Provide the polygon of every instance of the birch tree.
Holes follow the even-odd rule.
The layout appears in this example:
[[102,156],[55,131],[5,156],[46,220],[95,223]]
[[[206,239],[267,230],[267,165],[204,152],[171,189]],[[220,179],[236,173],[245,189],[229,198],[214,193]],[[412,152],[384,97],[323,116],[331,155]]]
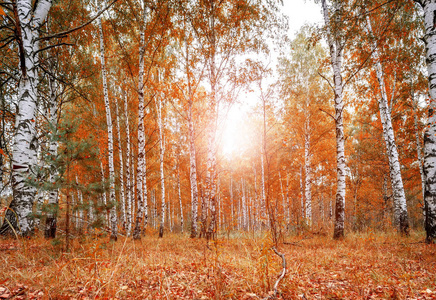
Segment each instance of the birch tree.
[[180,170],[180,148],[178,147],[176,147],[177,151],[176,158],[176,169],[177,175],[176,173],[177,179],[177,191],[180,213],[180,221],[181,231],[183,234],[184,230],[184,217],[182,200],[181,189]]
[[126,229],[126,207],[125,198],[124,175],[123,150],[121,136],[120,119],[119,121],[120,117],[121,112],[120,112],[118,103],[119,102],[115,101],[116,107],[116,115],[117,137],[118,141],[119,163],[119,172],[120,188],[119,186],[120,192],[119,198],[121,209],[121,223],[124,229],[125,227]]
[[132,194],[132,189],[133,185],[131,181],[131,176],[133,172],[130,171],[133,166],[133,162],[131,167],[131,152],[130,129],[128,109],[127,96],[125,93],[123,99],[124,105],[124,114],[126,133],[126,184],[127,196],[126,219],[126,228],[128,237],[131,233],[132,227],[132,203],[133,199]]
[[[332,30],[330,18],[330,12],[327,4],[327,0],[321,0],[323,14],[326,30],[327,41],[330,53],[330,61],[333,73],[334,81],[334,96],[335,120],[337,160],[337,186],[335,206],[335,221],[333,238],[339,239],[344,237],[345,215],[346,166],[345,159],[345,141],[344,136],[343,113],[344,109],[343,96],[342,63],[343,59],[344,42],[338,34]],[[333,1],[333,7],[336,11],[340,9],[342,4],[338,1]]]
[[[48,213],[46,219],[45,229],[44,234],[46,238],[56,238],[57,220],[58,190],[55,186],[49,191],[48,200]],[[57,127],[58,121],[58,109],[57,96],[56,92],[58,84],[51,77],[49,80],[50,93],[49,114],[50,114],[49,119],[50,124],[53,129]],[[49,143],[49,153],[50,157],[57,157],[58,153],[58,143],[56,139],[52,137]],[[49,177],[49,181],[55,185],[57,176],[56,172],[51,172]]]
[[[146,167],[145,148],[145,138],[144,119],[145,115],[144,96],[145,91],[144,84],[144,59],[146,43],[145,42],[145,28],[147,17],[147,8],[144,0],[143,6],[140,30],[139,68],[138,79],[138,127],[137,131],[138,139],[138,160],[136,176],[137,185],[136,189],[137,191],[136,195],[137,199],[137,210],[135,223],[135,227],[133,235],[133,239],[140,239],[142,219],[146,210],[147,202]],[[146,218],[147,223],[147,215]]]
[[100,16],[98,19],[99,36],[100,44],[100,56],[102,72],[103,88],[104,99],[106,115],[107,126],[108,144],[108,153],[109,175],[109,186],[110,216],[111,240],[117,240],[117,210],[115,190],[115,179],[114,160],[113,137],[113,132],[111,112],[109,97],[105,59],[105,52],[103,31],[102,24],[102,19]]
[[0,231],[2,233],[8,232],[12,235],[12,230],[9,226],[9,223],[17,233],[22,236],[30,236],[33,232],[34,226],[34,222],[32,218],[33,202],[35,197],[36,189],[26,183],[26,179],[32,175],[32,170],[36,161],[37,140],[35,134],[36,109],[38,100],[37,90],[39,83],[38,73],[39,57],[39,30],[45,21],[52,4],[52,0],[46,0],[38,1],[34,4],[29,0],[17,0],[13,6],[20,58],[20,74],[21,78],[18,89],[18,99],[15,126],[14,143],[12,153],[12,168],[13,198],[5,217],[7,220]]
[[164,124],[162,114],[163,107],[161,95],[156,95],[157,118],[159,133],[159,150],[160,172],[161,194],[161,217],[159,229],[159,237],[163,237],[165,221],[165,212],[166,208],[165,195],[165,186],[164,163],[165,145],[164,138]]
[[433,243],[436,239],[436,116],[435,112],[436,108],[436,21],[435,17],[436,13],[436,0],[414,0],[424,9],[424,18],[425,34],[424,39],[426,47],[426,59],[428,75],[430,101],[428,107],[428,115],[427,128],[424,134],[424,166],[423,166],[425,182],[424,202],[425,220],[426,239],[427,243]]
[[366,18],[368,31],[372,40],[371,46],[372,50],[372,55],[374,59],[376,72],[380,90],[380,96],[378,101],[380,113],[380,117],[383,128],[383,133],[388,156],[391,182],[394,199],[394,218],[397,226],[399,226],[399,230],[401,233],[408,234],[409,226],[407,205],[402,178],[398,152],[393,129],[386,88],[385,83],[385,77],[382,65],[380,59],[380,55],[375,41],[370,19],[368,14]]

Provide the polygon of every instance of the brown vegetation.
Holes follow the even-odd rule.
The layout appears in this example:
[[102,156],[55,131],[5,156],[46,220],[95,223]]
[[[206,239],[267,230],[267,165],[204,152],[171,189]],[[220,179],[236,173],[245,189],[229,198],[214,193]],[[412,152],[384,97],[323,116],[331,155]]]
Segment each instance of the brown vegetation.
[[[0,247],[0,299],[192,299],[262,299],[272,294],[273,286],[281,272],[282,260],[271,249],[271,240],[266,237],[256,239],[238,236],[209,243],[201,239],[190,239],[186,236],[168,235],[160,240],[155,233],[137,241],[123,238],[117,243],[109,242],[108,237],[73,239],[70,253],[62,252],[62,245],[54,245],[40,237],[28,240],[3,240]],[[368,232],[364,234],[349,234],[343,241],[334,241],[320,235],[309,234],[287,238],[286,244],[279,245],[278,250],[285,254],[288,268],[285,276],[278,286],[279,299],[436,299],[436,246],[423,243],[424,237],[423,233],[413,233],[409,238],[401,237],[396,234]]]

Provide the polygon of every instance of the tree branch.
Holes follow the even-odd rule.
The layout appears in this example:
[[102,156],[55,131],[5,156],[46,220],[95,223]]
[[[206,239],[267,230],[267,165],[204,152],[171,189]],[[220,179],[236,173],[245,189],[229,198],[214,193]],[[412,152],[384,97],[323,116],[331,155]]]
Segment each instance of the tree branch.
[[81,29],[85,27],[91,23],[96,19],[108,9],[116,2],[119,0],[112,0],[112,2],[110,3],[96,14],[96,15],[87,22],[74,28],[62,32],[56,33],[51,35],[38,38],[37,40],[48,40],[54,38],[62,37],[68,34]]
[[323,75],[318,71],[319,72],[317,72],[320,77],[327,81],[327,82],[333,91],[335,90],[330,81],[330,80]]
[[44,48],[40,49],[34,53],[36,54],[43,51],[60,46],[74,46],[74,44],[70,43],[59,43],[57,44],[48,46]]
[[282,258],[282,271],[279,277],[275,283],[274,286],[274,290],[272,294],[271,295],[271,291],[270,294],[268,297],[264,298],[264,300],[272,299],[276,299],[277,298],[278,290],[278,286],[280,282],[284,277],[286,273],[286,262],[285,255],[277,251],[278,250],[274,247],[272,247],[272,249],[275,253],[277,255]]
[[336,121],[336,118],[328,112],[324,110],[321,108],[319,108],[319,110],[325,113],[329,116],[335,121]]

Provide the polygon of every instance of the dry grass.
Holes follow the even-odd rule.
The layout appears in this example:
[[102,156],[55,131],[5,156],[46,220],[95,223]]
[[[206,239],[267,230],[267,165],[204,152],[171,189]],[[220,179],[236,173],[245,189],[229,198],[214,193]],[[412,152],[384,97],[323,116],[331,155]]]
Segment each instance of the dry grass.
[[[40,238],[28,240],[2,240],[0,246],[0,299],[89,299],[102,298],[125,299],[261,299],[268,296],[281,270],[281,259],[270,250],[271,243],[268,238],[254,240],[249,238],[223,239],[208,245],[204,240],[194,239],[179,235],[167,235],[162,239],[152,236],[144,237],[140,242],[122,238],[116,243],[109,242],[107,238],[87,238],[73,240],[70,253],[63,253],[60,246],[52,246],[50,242]],[[292,237],[287,239],[288,244],[279,245],[278,250],[285,254],[288,266],[287,274],[279,285],[280,299],[436,299],[436,246],[423,244],[423,235],[415,234],[407,238],[392,234],[367,234],[361,235],[349,235],[344,241],[334,241],[327,237],[309,235],[302,237]]]

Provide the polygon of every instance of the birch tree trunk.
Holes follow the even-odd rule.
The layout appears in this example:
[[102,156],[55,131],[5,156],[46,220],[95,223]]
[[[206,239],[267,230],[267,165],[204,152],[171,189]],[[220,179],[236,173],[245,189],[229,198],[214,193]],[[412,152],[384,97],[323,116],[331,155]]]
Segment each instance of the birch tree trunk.
[[111,209],[110,210],[110,222],[111,234],[110,239],[117,241],[117,209],[115,191],[115,177],[114,164],[113,141],[113,133],[111,112],[109,100],[107,78],[106,72],[105,59],[104,55],[105,53],[103,32],[101,16],[98,19],[99,32],[100,44],[100,54],[102,73],[103,87],[104,99],[106,115],[107,126],[108,142],[108,153],[109,175],[109,200]]
[[262,143],[261,148],[261,190],[260,209],[260,216],[262,227],[265,225],[264,220],[266,220],[266,200],[265,181],[265,177],[264,158],[264,138],[262,133],[262,137],[261,139]]
[[241,177],[241,182],[242,196],[241,200],[242,218],[242,228],[243,230],[247,230],[247,208],[246,201],[245,186],[245,182]]
[[281,173],[279,170],[278,174],[279,173],[280,190],[280,193],[282,197],[282,216],[284,222],[285,220],[285,212],[286,208],[285,201],[285,196],[283,187],[283,183]]
[[[58,199],[58,188],[54,188],[49,191],[48,200],[48,211],[46,219],[45,228],[45,233],[44,231],[45,238],[55,238],[56,236],[57,223]],[[50,104],[49,111],[50,115],[49,119],[53,128],[57,128],[58,114],[58,105],[56,99],[56,87],[57,85],[52,78],[49,79],[50,95]],[[49,149],[49,153],[51,157],[57,157],[58,151],[58,145],[57,141],[52,138],[50,141]],[[49,182],[55,183],[55,179],[57,174],[50,174],[49,178]]]
[[303,184],[303,167],[301,164],[300,166],[299,178],[300,182],[300,192],[301,200],[299,204],[300,204],[301,212],[301,217],[303,221],[305,217],[305,200],[304,202],[305,196]]
[[312,226],[312,193],[311,189],[312,181],[312,168],[311,164],[310,141],[311,136],[310,131],[310,122],[309,118],[310,118],[308,111],[308,103],[306,103],[305,118],[306,118],[304,127],[305,127],[304,155],[305,167],[305,185],[304,189],[305,197],[305,216],[307,226]]
[[[140,239],[142,219],[146,210],[147,201],[146,172],[145,145],[145,140],[144,119],[145,115],[144,98],[144,68],[145,42],[145,35],[146,13],[145,1],[144,3],[140,36],[139,65],[138,88],[138,132],[138,160],[136,177],[137,185],[137,211],[134,231],[133,236],[134,239]],[[146,219],[144,223],[148,223]],[[147,218],[146,214],[145,218]]]
[[131,171],[130,173],[131,168],[130,163],[131,165],[131,152],[130,129],[128,109],[127,99],[127,95],[125,93],[124,97],[124,114],[125,118],[126,138],[127,138],[126,145],[126,184],[127,196],[126,219],[126,226],[127,236],[130,236],[132,228],[132,194]]
[[159,147],[160,171],[161,193],[161,217],[159,229],[159,237],[161,238],[163,237],[165,221],[166,202],[165,201],[165,187],[164,164],[164,154],[165,150],[164,139],[164,135],[163,131],[164,129],[162,113],[162,100],[160,96],[161,95],[157,95],[156,105],[157,109],[158,120],[159,138]]
[[230,174],[230,194],[231,212],[231,229],[233,229],[234,225],[234,206],[233,189],[233,183],[232,174]]
[[25,180],[32,175],[32,169],[36,161],[37,139],[35,135],[35,118],[37,103],[37,90],[39,82],[38,75],[39,56],[38,51],[39,50],[38,33],[47,16],[52,4],[52,0],[42,0],[36,2],[34,8],[31,0],[17,0],[13,5],[15,18],[16,30],[16,37],[18,41],[20,56],[20,81],[18,89],[18,97],[17,110],[15,122],[14,143],[12,153],[12,176],[13,198],[6,213],[3,225],[0,229],[0,234],[13,234],[13,230],[22,236],[29,236],[33,234],[34,225],[34,221],[32,217],[33,203],[35,197],[36,189],[26,184]]
[[434,16],[436,15],[436,0],[414,0],[421,5],[424,11],[425,33],[424,39],[426,46],[426,59],[428,74],[430,100],[428,108],[428,120],[427,129],[424,134],[424,172],[425,184],[424,201],[425,221],[426,239],[427,243],[433,243],[436,239],[436,116],[435,112],[436,108],[436,21]]
[[[392,124],[391,115],[388,103],[386,88],[384,80],[384,74],[380,59],[380,55],[374,40],[372,44],[373,57],[375,61],[375,67],[381,95],[378,102],[379,103],[380,117],[382,123],[384,136],[389,162],[391,182],[394,199],[394,218],[396,225],[400,227],[398,228],[401,233],[408,234],[409,226],[407,207],[407,205],[401,173],[401,169],[399,161],[399,157],[394,135]],[[374,37],[371,24],[368,14],[367,17],[367,23],[369,34]]]
[[[105,219],[106,223],[105,224],[109,225],[109,217],[107,209],[107,196],[105,191],[104,190],[101,196],[101,199],[103,203],[105,211]],[[106,181],[104,167],[102,162],[100,162],[101,172],[101,179],[103,187],[106,188]]]
[[[76,221],[76,227],[79,233],[82,233],[84,220],[83,207],[82,208],[83,202],[83,195],[80,189],[77,192],[77,198],[78,196],[77,203],[78,207],[76,209],[77,220]],[[79,184],[77,176],[76,177],[76,182],[77,186]]]
[[120,189],[120,193],[121,217],[121,223],[124,230],[126,227],[126,206],[125,199],[124,178],[124,174],[123,153],[123,149],[121,137],[121,131],[119,118],[120,112],[118,104],[118,101],[115,101],[116,107],[116,116],[117,136],[118,140],[119,156],[119,171]]
[[[343,117],[343,111],[344,107],[343,100],[343,85],[341,72],[343,55],[343,46],[339,37],[333,35],[331,28],[329,13],[326,0],[321,0],[324,19],[327,32],[327,41],[329,48],[332,68],[334,76],[334,90],[336,138],[337,162],[337,187],[335,207],[335,223],[333,236],[336,240],[344,237],[345,214],[345,200],[346,180],[345,147]],[[340,5],[340,3],[335,1],[336,5]]]
[[208,150],[207,161],[206,184],[206,193],[205,198],[210,207],[210,222],[207,235],[208,240],[209,238],[215,239],[216,233],[216,156],[215,152],[216,148],[216,134],[217,112],[217,95],[216,91],[217,87],[216,58],[215,13],[215,1],[210,1],[210,14],[209,18],[210,34],[210,49],[209,58],[210,78],[209,78],[211,89],[209,104],[210,121],[208,125]]
[[197,178],[196,161],[195,138],[194,125],[192,112],[193,102],[194,97],[191,82],[190,59],[189,47],[187,37],[186,39],[187,31],[185,27],[184,32],[185,54],[185,69],[187,82],[188,112],[188,120],[189,142],[190,168],[190,177],[191,199],[191,212],[190,237],[193,238],[197,236],[198,230],[198,189]]
[[255,205],[254,209],[255,221],[254,227],[255,225],[255,229],[259,229],[259,222],[261,217],[260,208],[261,205],[258,203],[261,201],[258,196],[257,181],[257,174],[255,164],[253,163],[254,182],[254,199]]
[[289,194],[289,174],[286,174],[286,226],[287,230],[289,228],[290,220],[290,211]]
[[180,153],[178,153],[177,160],[177,188],[178,196],[180,211],[180,221],[181,231],[183,234],[184,230],[184,220],[183,209],[181,193],[180,171],[179,163],[180,159]]
[[418,110],[417,106],[418,106],[413,90],[411,91],[412,105],[412,106],[414,114],[414,124],[416,143],[419,168],[421,179],[422,192],[423,202],[425,197],[424,193],[425,189],[425,180],[423,166],[423,149],[421,143],[421,136],[418,125]]

